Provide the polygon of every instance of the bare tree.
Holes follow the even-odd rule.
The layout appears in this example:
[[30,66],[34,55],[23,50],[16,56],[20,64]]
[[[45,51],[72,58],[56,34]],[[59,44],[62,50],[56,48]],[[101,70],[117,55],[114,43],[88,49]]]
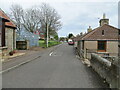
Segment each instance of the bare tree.
[[25,14],[22,15],[23,23],[23,25],[27,31],[29,31],[33,33],[35,31],[41,26],[40,22],[41,18],[40,20],[40,15],[39,10],[35,8],[30,8],[32,9],[25,10],[27,11],[23,13]]
[[48,27],[49,34],[48,34],[49,36],[52,35],[56,34],[59,29],[60,29],[62,25],[60,20],[60,16],[56,11],[55,9],[50,6],[48,5],[50,4],[42,3],[40,7],[36,7],[25,10],[24,11],[20,5],[12,5],[11,8],[12,14],[10,14],[14,17],[13,18],[17,25],[18,31],[20,34],[21,27],[25,26],[23,27],[28,31],[33,33],[35,31],[39,29],[37,28],[43,29],[41,30],[45,32],[45,42],[47,39],[47,29]]
[[22,21],[23,10],[21,6],[16,4],[17,5],[12,5],[10,9],[11,9],[11,14],[10,15],[12,19],[13,19],[17,26],[17,31],[20,36],[21,25]]
[[34,31],[38,29],[39,26],[40,28],[40,22],[41,18],[40,20],[40,14],[38,9],[36,8],[32,8],[25,10],[24,11],[20,5],[12,5],[11,8],[11,14],[12,18],[15,22],[17,26],[17,31],[19,32],[19,36],[20,34],[21,27],[23,27],[28,31],[33,33]]
[[49,36],[52,35],[56,34],[56,32],[60,29],[62,25],[60,19],[61,19],[59,14],[57,13],[55,9],[50,6],[48,5],[50,4],[42,3],[39,9],[41,10],[39,10],[40,12],[40,17],[41,21],[40,19],[41,23],[42,29],[43,30],[45,31],[45,42],[47,39],[47,30],[46,32],[47,28],[48,28]]

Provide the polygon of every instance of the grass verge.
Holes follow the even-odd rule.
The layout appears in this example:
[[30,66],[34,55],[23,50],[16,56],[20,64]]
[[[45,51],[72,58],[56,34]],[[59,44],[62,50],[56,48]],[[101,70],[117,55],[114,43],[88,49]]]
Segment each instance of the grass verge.
[[[50,40],[48,43],[48,47],[54,46],[60,44],[61,44],[61,42]],[[39,46],[42,47],[46,48],[47,46],[44,41],[45,40],[39,40]]]

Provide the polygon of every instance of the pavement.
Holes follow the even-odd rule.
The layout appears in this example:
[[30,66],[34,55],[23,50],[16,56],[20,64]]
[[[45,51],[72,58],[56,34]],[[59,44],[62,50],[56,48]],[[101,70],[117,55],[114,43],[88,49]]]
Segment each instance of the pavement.
[[44,51],[45,50],[47,50],[40,47],[33,47],[28,50],[20,50],[16,52],[13,56],[10,56],[2,62],[2,71],[0,71],[0,73],[8,72],[9,71],[18,67],[31,61],[36,59],[37,58],[41,57],[41,56]]
[[[88,67],[82,63],[82,60],[80,60],[77,58],[76,57],[73,46],[67,45],[67,43],[63,43],[63,44],[50,48],[47,49],[40,52],[41,51],[35,51],[34,53],[24,56],[19,57],[18,61],[21,60],[20,64],[23,60],[29,61],[28,60],[31,62],[27,63],[25,63],[16,68],[13,69],[8,72],[4,72],[2,75],[2,84],[3,88],[107,88],[108,86],[104,82],[98,75],[98,74],[93,71],[92,68]],[[5,70],[15,65],[14,63],[10,62],[8,63],[10,64],[3,64],[3,70]],[[17,61],[16,59],[15,61]],[[33,60],[31,61],[29,60]]]

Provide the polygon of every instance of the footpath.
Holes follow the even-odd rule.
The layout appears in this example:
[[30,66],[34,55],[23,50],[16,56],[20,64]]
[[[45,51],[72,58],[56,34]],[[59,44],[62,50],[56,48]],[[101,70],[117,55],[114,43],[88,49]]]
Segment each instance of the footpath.
[[34,47],[29,50],[23,50],[18,52],[21,52],[17,55],[11,56],[13,57],[9,56],[11,57],[7,59],[2,62],[2,71],[0,68],[0,74],[7,72],[9,72],[11,70],[23,65],[37,59],[38,57],[39,59],[42,55],[43,54],[47,52],[47,53],[50,52],[51,52],[59,46],[61,45],[57,45],[49,48],[44,49],[46,48],[36,47]]
[[35,48],[31,48],[30,50],[21,50],[17,52],[19,53],[14,54],[16,55],[11,56],[7,59],[2,62],[2,70],[0,72],[1,73],[7,72],[22,65],[34,60],[42,56],[40,55],[47,49],[45,49],[38,47],[33,47]]

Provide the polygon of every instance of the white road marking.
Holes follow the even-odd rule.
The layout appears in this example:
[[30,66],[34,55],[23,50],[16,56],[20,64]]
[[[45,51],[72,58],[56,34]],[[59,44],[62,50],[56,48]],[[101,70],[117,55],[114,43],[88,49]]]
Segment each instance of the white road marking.
[[52,52],[48,55],[50,56],[54,53]]
[[[48,55],[51,56],[52,56],[53,52],[52,52]],[[55,47],[58,47],[62,45],[63,44],[60,44]],[[53,49],[53,51],[54,51],[54,50]]]

